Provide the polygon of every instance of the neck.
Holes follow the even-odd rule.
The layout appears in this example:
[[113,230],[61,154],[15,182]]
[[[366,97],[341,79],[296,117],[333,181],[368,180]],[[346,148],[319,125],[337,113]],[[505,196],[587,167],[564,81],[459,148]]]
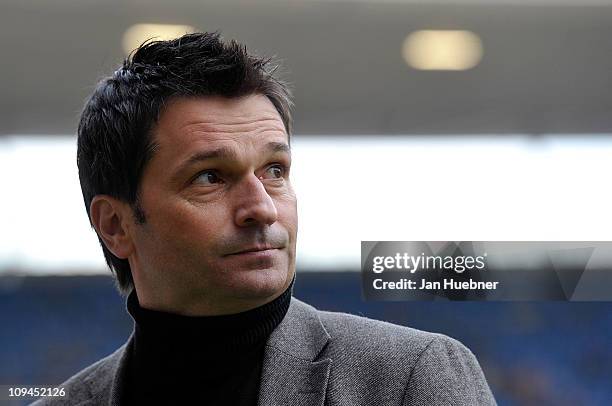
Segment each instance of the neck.
[[178,341],[184,344],[190,344],[191,342],[216,344],[223,346],[241,346],[258,340],[263,336],[267,336],[280,322],[286,313],[290,303],[294,282],[294,278],[288,287],[272,301],[247,311],[226,315],[200,316],[189,316],[144,308],[140,305],[136,291],[132,291],[128,297],[127,305],[128,311],[135,322],[135,332],[137,337],[173,342]]
[[293,285],[293,281],[295,278],[295,272],[292,279],[285,282],[285,286],[279,291],[275,292],[269,296],[237,297],[222,297],[214,295],[214,292],[204,294],[200,291],[195,292],[182,289],[162,289],[143,286],[142,282],[135,285],[142,287],[139,289],[135,288],[134,295],[137,295],[139,306],[145,309],[191,317],[209,316],[230,315],[245,312],[262,306],[276,299],[288,288]]

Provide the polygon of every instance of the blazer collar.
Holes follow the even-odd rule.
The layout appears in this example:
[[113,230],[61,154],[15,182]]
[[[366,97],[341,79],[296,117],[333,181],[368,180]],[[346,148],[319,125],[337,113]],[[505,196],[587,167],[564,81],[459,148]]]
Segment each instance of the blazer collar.
[[132,350],[134,339],[133,331],[126,343],[123,345],[107,358],[99,364],[98,368],[84,379],[85,384],[89,393],[89,399],[79,403],[75,406],[92,406],[97,405],[120,406],[121,395],[124,390],[124,386],[127,375],[127,368],[129,356]]
[[303,405],[323,406],[331,367],[332,360],[328,358],[316,359],[329,341],[330,337],[320,320],[316,309],[292,297],[288,313],[280,324],[272,333],[269,339],[265,350],[258,402],[258,406]]
[[330,338],[328,333],[322,323],[315,308],[293,297],[286,315],[279,325],[271,334],[267,343],[267,347],[271,347],[301,359],[309,361],[314,360],[325,346]]

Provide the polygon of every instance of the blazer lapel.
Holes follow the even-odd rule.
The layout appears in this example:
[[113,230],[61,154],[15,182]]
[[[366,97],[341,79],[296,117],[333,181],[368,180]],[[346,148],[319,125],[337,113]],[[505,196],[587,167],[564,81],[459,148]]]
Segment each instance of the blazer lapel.
[[120,406],[120,401],[126,377],[127,369],[127,363],[133,344],[133,331],[126,343],[119,348],[103,362],[98,365],[97,369],[84,379],[90,399],[79,403],[75,406]]
[[125,384],[127,377],[127,368],[128,360],[133,348],[134,342],[134,330],[123,347],[124,349],[114,368],[112,376],[113,378],[109,393],[109,398],[105,400],[102,404],[112,406],[122,406],[120,401],[125,390]]
[[258,406],[293,405],[315,406],[324,404],[325,397],[332,360],[328,358],[316,359],[326,345],[330,337],[321,322],[314,308],[292,297],[290,306],[284,319],[270,336],[265,350],[258,402]]

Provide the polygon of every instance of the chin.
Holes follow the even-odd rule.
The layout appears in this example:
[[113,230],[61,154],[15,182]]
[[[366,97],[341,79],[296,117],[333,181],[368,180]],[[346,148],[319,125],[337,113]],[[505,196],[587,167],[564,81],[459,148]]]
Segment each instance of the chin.
[[231,290],[228,294],[238,298],[252,300],[261,300],[275,297],[281,294],[291,282],[288,270],[270,269],[258,269],[256,270],[246,270],[235,273],[229,281],[228,286],[226,284],[226,289]]

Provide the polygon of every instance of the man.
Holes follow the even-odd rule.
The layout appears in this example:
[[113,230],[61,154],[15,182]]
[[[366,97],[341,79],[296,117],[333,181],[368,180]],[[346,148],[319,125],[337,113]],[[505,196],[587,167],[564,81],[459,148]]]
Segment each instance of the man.
[[170,41],[151,42],[138,48],[115,74],[101,82],[86,105],[78,129],[78,169],[88,216],[99,238],[107,263],[116,275],[119,289],[127,296],[127,309],[135,321],[133,334],[120,349],[65,381],[66,398],[45,400],[46,404],[110,405],[129,404],[278,405],[485,405],[496,404],[476,359],[468,349],[452,338],[346,314],[320,311],[292,297],[295,269],[297,225],[296,198],[289,178],[291,165],[290,135],[291,131],[290,95],[284,83],[275,78],[270,62],[248,54],[244,47],[234,42],[226,43],[216,34],[196,33]]

